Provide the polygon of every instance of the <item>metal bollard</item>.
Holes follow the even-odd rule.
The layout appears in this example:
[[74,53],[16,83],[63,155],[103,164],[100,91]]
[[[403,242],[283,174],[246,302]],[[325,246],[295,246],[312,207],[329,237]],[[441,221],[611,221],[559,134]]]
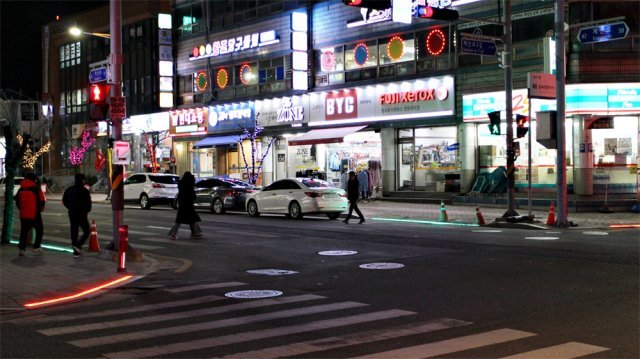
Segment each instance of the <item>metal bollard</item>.
[[120,237],[118,247],[119,251],[118,256],[118,265],[117,272],[122,273],[126,273],[126,254],[128,243],[128,225],[121,225],[119,228],[119,233]]

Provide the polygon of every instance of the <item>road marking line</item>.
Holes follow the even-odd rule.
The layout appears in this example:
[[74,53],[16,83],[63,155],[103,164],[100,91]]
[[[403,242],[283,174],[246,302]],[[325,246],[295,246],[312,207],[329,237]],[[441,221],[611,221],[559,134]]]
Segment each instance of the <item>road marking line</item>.
[[414,358],[425,358],[439,356],[482,347],[486,346],[524,338],[537,335],[536,334],[506,328],[497,330],[476,334],[425,344],[365,355],[357,358],[366,358],[370,359],[379,358],[383,359],[388,358],[401,358],[405,359]]
[[246,283],[238,282],[220,282],[222,283],[217,283],[198,285],[180,287],[176,288],[166,289],[166,291],[173,293],[179,293],[198,290],[205,289],[220,288],[233,287],[237,286],[248,285]]
[[11,322],[13,323],[24,322],[33,322],[40,323],[56,321],[57,322],[62,321],[82,319],[87,318],[91,318],[132,313],[177,307],[195,304],[201,304],[223,300],[228,298],[215,295],[205,296],[174,301],[143,305],[135,307],[122,308],[89,313],[77,314],[56,315],[36,318],[21,318]]
[[609,350],[609,348],[596,346],[575,342],[570,342],[559,345],[544,348],[515,355],[502,358],[503,359],[526,359],[530,358],[545,359],[567,359],[576,358],[592,354]]
[[469,322],[446,318],[442,318],[426,322],[393,327],[383,330],[377,329],[363,332],[308,341],[268,348],[225,356],[224,358],[256,358],[265,359],[306,354],[324,350],[341,348],[347,346],[363,344],[378,341],[425,333],[473,324]]
[[154,323],[189,318],[196,318],[200,316],[232,312],[235,311],[281,304],[301,302],[303,301],[323,299],[326,297],[314,295],[301,295],[299,296],[285,297],[260,301],[254,301],[215,307],[207,308],[171,313],[109,321],[103,321],[95,323],[52,328],[39,330],[40,333],[49,336],[91,331],[105,329],[110,329],[134,325]]
[[[111,344],[167,336],[224,328],[254,323],[300,316],[354,308],[365,306],[368,304],[353,302],[342,302],[330,304],[291,309],[267,313],[216,320],[211,321],[143,331],[139,331],[71,341],[67,343],[80,347],[87,347]],[[139,320],[137,324],[144,323]]]
[[355,315],[338,318],[316,321],[303,324],[258,330],[203,339],[165,345],[159,345],[127,351],[115,352],[104,354],[105,357],[112,358],[136,358],[164,356],[181,352],[211,348],[223,345],[234,344],[257,340],[315,331],[322,330],[326,330],[339,327],[388,319],[411,315],[415,315],[417,313],[396,309],[382,311]]

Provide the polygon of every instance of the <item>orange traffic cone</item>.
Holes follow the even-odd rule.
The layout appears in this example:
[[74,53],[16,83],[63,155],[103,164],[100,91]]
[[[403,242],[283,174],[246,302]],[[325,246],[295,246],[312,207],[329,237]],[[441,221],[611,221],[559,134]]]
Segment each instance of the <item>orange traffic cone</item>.
[[447,222],[448,220],[448,216],[445,207],[444,201],[441,201],[440,218],[439,222]]
[[480,210],[479,205],[476,205],[476,223],[479,225],[485,225],[485,222],[482,214]]
[[90,231],[91,229],[89,248],[88,250],[91,252],[99,252],[100,250],[95,219],[91,222]]
[[546,224],[549,226],[554,226],[556,221],[555,210],[555,203],[553,202],[551,202],[548,217]]

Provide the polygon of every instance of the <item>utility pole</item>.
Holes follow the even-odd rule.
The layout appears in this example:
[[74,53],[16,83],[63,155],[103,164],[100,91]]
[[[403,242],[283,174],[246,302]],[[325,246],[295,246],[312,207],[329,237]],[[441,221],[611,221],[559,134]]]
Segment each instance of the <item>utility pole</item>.
[[505,87],[505,106],[507,130],[506,138],[507,156],[507,193],[508,207],[507,212],[503,213],[503,218],[519,215],[515,208],[515,152],[513,140],[513,119],[512,96],[513,89],[512,82],[512,61],[513,57],[512,44],[512,31],[511,8],[511,4],[510,0],[504,0],[504,48],[502,65],[505,71],[504,81]]
[[[110,0],[110,55],[109,60],[111,67],[113,84],[111,87],[111,98],[117,98],[122,97],[122,69],[124,60],[122,52],[121,4],[121,0]],[[113,216],[113,240],[109,245],[109,249],[118,250],[120,234],[119,229],[124,221],[124,194],[123,187],[124,165],[112,165],[112,182],[111,200]],[[113,129],[113,137],[115,141],[122,141],[122,118],[111,118]]]
[[555,25],[556,65],[556,88],[557,110],[556,132],[557,136],[557,173],[556,177],[557,199],[557,212],[556,227],[568,227],[567,192],[566,171],[566,150],[565,127],[565,62],[564,58],[565,54],[564,15],[564,0],[555,0]]

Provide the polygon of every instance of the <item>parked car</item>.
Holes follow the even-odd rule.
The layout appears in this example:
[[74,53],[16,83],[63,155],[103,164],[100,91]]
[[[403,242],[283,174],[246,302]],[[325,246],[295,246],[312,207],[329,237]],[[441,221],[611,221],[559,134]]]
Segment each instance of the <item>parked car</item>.
[[127,178],[124,183],[124,201],[127,203],[138,203],[142,209],[149,209],[152,205],[161,204],[168,204],[175,206],[174,200],[178,192],[178,186],[179,176],[171,174],[149,173],[136,173]]
[[[20,187],[21,180],[25,177],[21,177],[15,176],[14,179],[13,196],[15,196]],[[0,177],[0,197],[4,198],[6,186],[6,177],[2,177],[1,179]]]
[[308,178],[294,178],[275,181],[260,191],[248,195],[246,202],[247,212],[252,216],[257,216],[261,213],[281,213],[296,219],[302,218],[304,214],[315,213],[324,213],[331,219],[335,219],[348,208],[347,194],[344,190],[335,187],[323,180]]
[[[205,177],[196,179],[195,187],[196,197],[195,203],[196,208],[207,208],[212,212],[218,214],[222,214],[227,210],[245,210],[245,203],[246,195],[257,190],[256,187],[248,183],[237,179],[224,177]],[[175,199],[176,207],[178,202],[178,194]]]

